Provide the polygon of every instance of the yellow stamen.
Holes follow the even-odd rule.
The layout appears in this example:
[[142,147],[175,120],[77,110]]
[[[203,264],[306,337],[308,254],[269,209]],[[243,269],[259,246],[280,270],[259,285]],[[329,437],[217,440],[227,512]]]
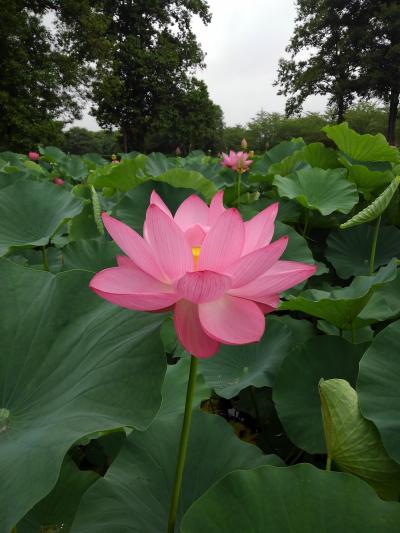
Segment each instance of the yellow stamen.
[[192,247],[192,253],[193,255],[195,268],[197,268],[198,261],[201,249],[201,247]]

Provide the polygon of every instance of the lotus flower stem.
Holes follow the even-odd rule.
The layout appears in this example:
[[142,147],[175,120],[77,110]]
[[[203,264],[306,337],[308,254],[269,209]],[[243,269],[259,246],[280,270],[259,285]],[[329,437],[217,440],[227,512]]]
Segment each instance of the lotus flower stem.
[[381,214],[377,219],[377,221],[374,230],[372,244],[371,249],[369,274],[371,275],[374,273],[375,267],[375,260],[376,250],[379,232],[381,220]]
[[185,463],[189,439],[192,413],[193,399],[195,389],[198,359],[192,355],[187,389],[184,415],[181,433],[178,456],[174,483],[173,488],[168,521],[167,533],[174,533],[175,529],[176,519],[180,496]]
[[236,205],[239,210],[240,205],[240,201],[241,185],[241,177],[242,173],[241,169],[238,169],[237,174],[236,187],[237,185],[236,200]]
[[43,267],[45,271],[49,271],[49,265],[48,260],[47,251],[45,246],[42,246],[42,255]]

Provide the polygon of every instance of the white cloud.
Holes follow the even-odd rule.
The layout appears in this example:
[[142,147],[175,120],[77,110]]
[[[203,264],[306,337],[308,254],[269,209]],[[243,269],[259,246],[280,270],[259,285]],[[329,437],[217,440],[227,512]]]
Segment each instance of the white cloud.
[[[211,97],[223,110],[226,124],[246,123],[261,109],[272,112],[284,112],[285,98],[277,95],[277,88],[272,85],[276,77],[279,58],[283,56],[292,33],[296,14],[294,0],[209,0],[210,9],[212,14],[212,21],[207,27],[196,17],[193,22],[193,28],[206,55],[205,62],[207,67],[198,75],[207,83]],[[323,111],[326,103],[326,97],[316,96],[308,99],[304,107],[305,111]],[[78,124],[96,130],[96,121],[86,113],[84,119]]]

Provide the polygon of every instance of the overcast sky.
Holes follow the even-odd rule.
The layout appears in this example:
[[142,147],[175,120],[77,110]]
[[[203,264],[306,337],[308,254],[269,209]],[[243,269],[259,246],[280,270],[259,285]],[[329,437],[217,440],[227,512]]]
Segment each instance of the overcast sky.
[[[206,54],[206,68],[197,75],[207,83],[210,95],[213,101],[222,107],[226,125],[245,124],[261,109],[270,112],[284,112],[285,98],[277,95],[277,88],[272,85],[276,77],[279,58],[285,54],[285,49],[293,31],[295,15],[295,0],[208,0],[212,16],[212,22],[205,27],[199,19],[194,19],[193,26],[203,50]],[[304,111],[323,111],[327,98],[316,96],[308,99],[304,107]],[[95,119],[87,114],[82,121],[78,121],[73,125],[81,125],[90,129],[98,129]]]

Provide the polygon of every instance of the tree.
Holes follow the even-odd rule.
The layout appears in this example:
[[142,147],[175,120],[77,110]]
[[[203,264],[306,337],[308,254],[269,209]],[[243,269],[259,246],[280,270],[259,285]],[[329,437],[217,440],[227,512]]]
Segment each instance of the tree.
[[359,94],[364,97],[376,97],[385,102],[389,107],[387,130],[388,143],[395,144],[396,138],[396,123],[398,112],[400,93],[400,2],[385,0],[364,0],[359,2],[357,14],[359,26],[363,25],[363,31],[357,35],[357,45],[360,55]]
[[[178,99],[185,95],[193,94],[192,88],[195,81],[191,82],[195,69],[202,65],[203,55],[191,27],[191,16],[198,15],[206,24],[210,19],[208,4],[203,0],[87,0],[78,3],[82,11],[79,15],[76,0],[69,0],[59,16],[64,23],[67,40],[80,57],[96,61],[95,74],[91,90],[91,96],[94,103],[92,113],[102,127],[120,129],[125,150],[143,150],[148,137],[159,117],[160,109],[165,113],[166,106],[176,109],[180,106]],[[89,57],[94,51],[98,53],[97,57]]]
[[[297,14],[294,33],[286,50],[291,54],[290,59],[281,59],[279,63],[278,78],[275,84],[281,87],[278,93],[289,97],[287,101],[286,110],[288,115],[300,113],[304,102],[307,97],[314,94],[330,95],[329,105],[334,109],[338,122],[343,121],[345,111],[352,102],[355,96],[355,84],[358,74],[358,60],[357,55],[351,45],[354,26],[354,17],[352,5],[356,1],[338,0],[297,0]],[[310,54],[307,59],[298,59],[299,55]]]
[[45,144],[61,142],[62,138],[61,131],[64,123],[80,115],[76,96],[76,90],[82,79],[80,69],[73,59],[63,53],[56,38],[43,24],[43,14],[52,6],[49,1],[0,0],[1,17],[0,22],[0,149],[20,150],[26,151],[40,143]]
[[170,97],[170,102],[160,101],[155,111],[155,117],[150,125],[144,141],[144,147],[146,151],[156,151],[173,152],[178,145],[184,154],[196,149],[209,150],[215,153],[221,148],[223,127],[223,114],[221,108],[210,100],[207,88],[204,82],[193,78],[189,80],[184,88],[176,87]]
[[62,148],[65,152],[77,155],[81,155],[87,153],[98,153],[105,156],[109,156],[117,152],[121,151],[121,147],[119,143],[119,137],[116,132],[102,131],[91,131],[81,127],[73,127],[65,132],[65,139]]

